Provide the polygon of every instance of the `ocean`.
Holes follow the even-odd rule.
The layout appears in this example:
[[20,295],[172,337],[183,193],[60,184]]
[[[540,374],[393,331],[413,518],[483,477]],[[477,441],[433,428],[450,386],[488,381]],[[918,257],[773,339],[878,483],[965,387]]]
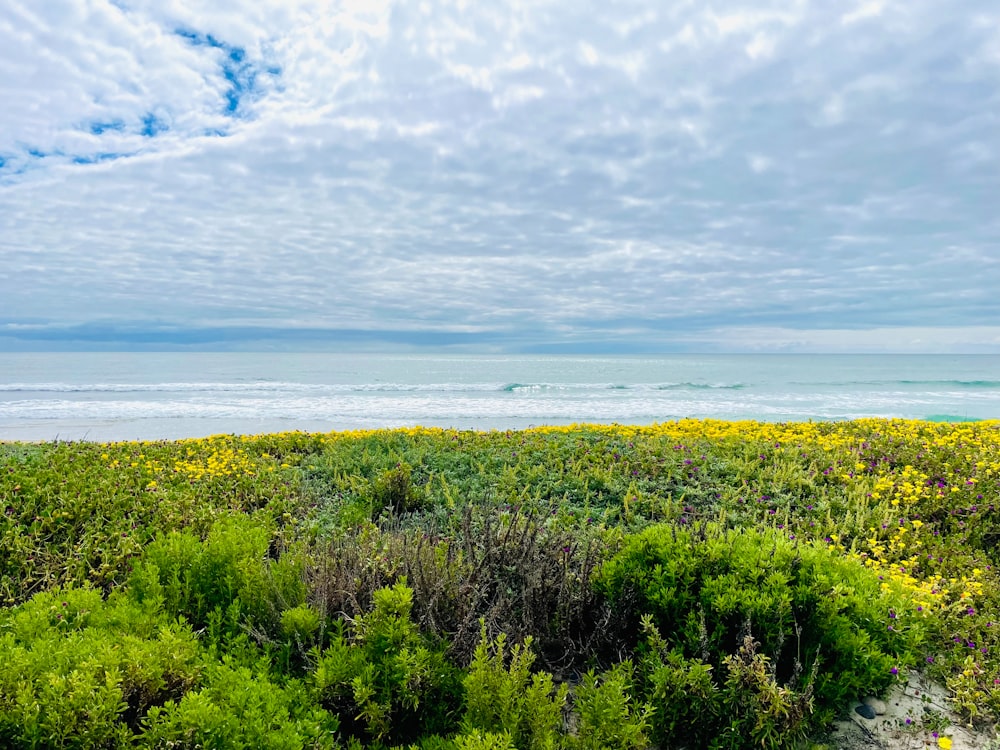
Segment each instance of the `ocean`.
[[319,431],[420,425],[486,430],[581,422],[645,424],[689,417],[775,421],[838,420],[875,416],[953,421],[1000,418],[1000,355],[694,355],[626,356],[279,353],[0,353],[0,440],[95,440],[171,439],[224,433],[252,434],[290,430]]

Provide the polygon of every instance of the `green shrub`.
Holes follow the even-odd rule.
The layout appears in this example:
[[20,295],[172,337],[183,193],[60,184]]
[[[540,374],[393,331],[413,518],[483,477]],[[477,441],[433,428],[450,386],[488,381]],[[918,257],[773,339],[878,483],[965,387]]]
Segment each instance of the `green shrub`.
[[639,650],[641,655],[640,672],[644,674],[647,687],[647,698],[657,709],[651,720],[652,735],[666,742],[675,737],[681,736],[696,747],[706,746],[719,732],[722,712],[721,698],[713,674],[713,667],[697,656],[686,657],[680,647],[671,648],[658,632],[650,615],[644,615],[641,621],[645,642]]
[[0,745],[7,747],[125,747],[139,728],[144,716],[154,707],[179,696],[198,681],[202,668],[196,636],[186,625],[176,623],[119,595],[104,603],[99,592],[89,589],[59,589],[37,595],[8,616],[0,642]]
[[165,748],[212,748],[216,750],[249,750],[253,748],[272,748],[276,750],[300,750],[304,748],[336,748],[337,718],[316,705],[302,684],[294,680],[283,685],[273,682],[266,673],[245,667],[224,663],[212,665],[207,671],[204,688],[186,693],[179,701],[170,701],[161,707],[150,709],[141,743],[148,747]]
[[172,532],[149,544],[129,580],[129,589],[138,602],[151,602],[173,616],[182,615],[197,627],[207,627],[212,613],[235,611],[235,615],[229,619],[231,629],[247,628],[260,641],[283,641],[282,613],[305,603],[304,564],[299,556],[287,553],[277,560],[267,558],[272,535],[269,527],[249,517],[233,517],[218,521],[203,542],[188,531]]
[[474,729],[454,739],[454,750],[521,750],[514,743],[509,732],[493,733]]
[[423,491],[414,484],[412,476],[412,467],[405,463],[399,463],[393,468],[381,472],[374,481],[371,488],[371,500],[373,513],[376,517],[382,512],[387,512],[392,515],[397,515],[414,512],[423,506],[425,499]]
[[234,517],[218,523],[203,542],[190,532],[172,532],[148,545],[130,584],[140,602],[151,596],[162,600],[165,611],[174,614],[182,614],[198,627],[205,626],[209,614],[217,609],[225,609],[243,593],[251,593],[248,571],[263,564],[270,540],[269,530],[247,519]]
[[[601,571],[600,586],[623,607],[631,607],[637,620],[646,615],[643,626],[647,640],[641,665],[646,694],[658,704],[691,689],[701,710],[679,710],[675,700],[655,722],[659,740],[682,727],[705,742],[733,716],[735,696],[719,693],[734,673],[759,676],[760,664],[766,662],[767,681],[743,683],[750,703],[771,694],[794,718],[774,731],[783,738],[826,720],[848,700],[883,691],[892,682],[894,666],[912,662],[923,635],[918,627],[907,631],[893,626],[892,614],[906,603],[857,562],[841,558],[823,547],[797,544],[775,530],[724,530],[710,525],[697,531],[662,524],[636,535]],[[747,734],[741,719],[734,731]],[[817,711],[810,714],[813,696]],[[748,636],[754,653],[748,653]]]
[[281,623],[282,633],[285,638],[300,643],[308,642],[314,639],[321,625],[321,617],[305,604],[286,610],[281,614]]
[[493,733],[493,742],[506,742],[523,750],[551,750],[557,746],[568,689],[565,684],[555,688],[551,675],[544,673],[531,674],[530,669],[534,660],[530,637],[523,644],[515,644],[507,655],[505,635],[501,634],[492,643],[487,640],[484,627],[468,673],[465,678],[465,708],[462,725],[466,734],[478,732]]
[[654,710],[649,703],[637,704],[633,696],[633,667],[630,661],[626,661],[599,675],[591,671],[584,675],[583,682],[575,688],[574,708],[579,720],[576,734],[568,739],[568,747],[572,750],[641,750],[649,746],[648,733]]
[[324,706],[340,716],[344,730],[350,735],[395,743],[412,742],[422,734],[452,730],[460,685],[456,672],[444,659],[443,652],[428,645],[411,618],[412,592],[403,582],[375,592],[373,611],[355,618],[348,631],[335,632],[327,649],[314,651],[315,669],[311,677],[313,686]]
[[725,656],[726,679],[720,693],[721,712],[725,718],[716,737],[711,741],[711,746],[720,750],[737,750],[748,747],[760,748],[767,750],[789,747],[804,737],[808,729],[812,711],[812,685],[808,684],[801,691],[778,684],[767,656],[758,652],[756,642],[748,633],[737,653]]

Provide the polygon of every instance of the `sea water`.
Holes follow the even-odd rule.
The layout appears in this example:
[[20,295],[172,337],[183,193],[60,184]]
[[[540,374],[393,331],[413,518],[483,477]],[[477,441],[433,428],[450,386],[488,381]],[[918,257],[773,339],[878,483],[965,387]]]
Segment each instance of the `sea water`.
[[683,418],[752,419],[770,421],[839,420],[873,416],[957,421],[1000,418],[1000,355],[754,355],[566,356],[423,354],[394,355],[273,353],[0,353],[0,440],[109,440],[195,437],[221,433],[249,434],[290,430],[322,431],[419,425],[487,430],[582,422],[646,424]]

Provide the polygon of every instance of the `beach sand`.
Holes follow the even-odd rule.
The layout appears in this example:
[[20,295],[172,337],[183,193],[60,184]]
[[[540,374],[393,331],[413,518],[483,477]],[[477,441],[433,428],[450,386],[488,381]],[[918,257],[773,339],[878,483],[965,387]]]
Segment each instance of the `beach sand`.
[[[869,701],[885,711],[874,719],[865,719],[856,710],[862,703],[852,704],[841,718],[836,721],[827,742],[828,748],[840,750],[934,750],[947,746],[950,739],[950,750],[1000,750],[1000,743],[995,732],[991,732],[986,728],[972,728],[962,725],[960,720],[949,707],[948,692],[944,686],[916,673],[912,673],[906,685],[896,685],[882,701]],[[944,744],[939,744],[939,738],[945,738]]]

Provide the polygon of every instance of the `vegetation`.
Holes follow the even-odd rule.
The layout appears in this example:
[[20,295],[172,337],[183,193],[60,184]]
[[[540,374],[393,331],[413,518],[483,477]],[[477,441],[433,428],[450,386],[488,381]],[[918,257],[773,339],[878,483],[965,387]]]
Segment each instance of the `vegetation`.
[[211,438],[170,442],[0,444],[0,746],[14,748],[415,748],[421,750],[639,748],[774,748],[803,746],[852,700],[882,692],[916,668],[945,683],[963,720],[988,725],[1000,717],[1000,424],[863,420],[839,423],[766,424],[686,420],[647,427],[587,426],[487,433],[433,429]]

